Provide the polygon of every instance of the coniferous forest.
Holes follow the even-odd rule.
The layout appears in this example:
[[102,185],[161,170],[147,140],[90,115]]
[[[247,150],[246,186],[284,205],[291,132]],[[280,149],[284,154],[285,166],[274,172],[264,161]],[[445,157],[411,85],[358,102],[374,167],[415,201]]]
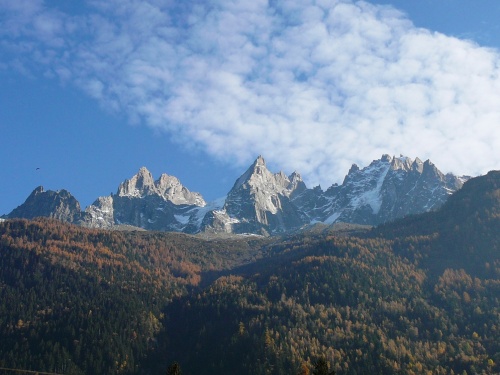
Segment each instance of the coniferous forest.
[[83,228],[48,219],[8,220],[0,224],[0,368],[67,374],[352,374],[500,374],[500,172],[491,172],[485,176],[470,180],[437,211],[410,217],[372,229],[318,226],[285,236],[265,238],[254,236],[201,237],[175,233],[107,231]]

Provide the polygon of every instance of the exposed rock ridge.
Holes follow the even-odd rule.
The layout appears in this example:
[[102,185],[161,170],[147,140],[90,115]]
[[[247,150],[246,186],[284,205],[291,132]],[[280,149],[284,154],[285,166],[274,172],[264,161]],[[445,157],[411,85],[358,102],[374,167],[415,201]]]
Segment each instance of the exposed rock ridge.
[[263,156],[259,156],[246,172],[237,180],[227,196],[223,209],[211,220],[204,220],[203,230],[211,230],[222,227],[231,232],[242,233],[246,232],[264,234],[286,231],[290,228],[302,225],[301,216],[296,207],[291,204],[290,197],[296,193],[307,189],[299,174],[295,172],[289,176],[281,172],[274,174],[268,170]]
[[112,228],[118,225],[129,225],[150,230],[194,232],[198,230],[200,219],[195,216],[197,209],[204,207],[206,203],[201,194],[190,191],[182,185],[178,178],[163,173],[158,180],[154,180],[150,171],[146,167],[141,167],[137,174],[121,183],[118,188],[117,193],[106,197],[100,197],[93,204],[86,208],[84,217],[81,224],[89,227]]
[[351,168],[342,185],[333,185],[323,195],[319,191],[317,196],[306,200],[297,200],[298,206],[309,206],[302,209],[308,212],[311,220],[328,223],[341,222],[375,225],[411,214],[432,210],[443,204],[449,194],[459,189],[464,182],[457,177],[450,174],[445,176],[428,160],[424,162],[417,158],[414,161],[407,157],[392,157],[384,154],[381,159],[375,160],[367,167],[360,169],[355,164]]
[[178,178],[166,174],[162,174],[159,179],[155,181],[149,170],[145,167],[141,167],[138,173],[131,178],[121,183],[116,194],[121,197],[134,197],[143,198],[149,195],[157,195],[174,204],[191,204],[202,207],[206,204],[201,194],[195,192],[191,192],[185,187],[181,183]]
[[6,216],[9,218],[19,218],[32,219],[36,217],[48,217],[71,223],[76,223],[80,221],[83,215],[79,203],[68,191],[64,190],[53,191],[51,190],[45,191],[43,186],[39,186],[31,193],[23,204],[19,206]]
[[67,191],[45,192],[41,186],[34,190],[25,203],[10,213],[7,217],[23,217],[48,216],[94,228],[114,228],[121,225],[132,226],[149,230],[172,231],[195,233],[202,231],[230,233],[279,234],[318,222],[329,224],[340,222],[375,225],[409,215],[436,209],[444,203],[449,195],[458,190],[468,178],[460,178],[451,174],[443,175],[431,161],[414,160],[404,156],[394,157],[384,155],[363,168],[353,164],[341,185],[335,184],[324,191],[318,186],[311,189],[307,188],[298,172],[287,175],[282,172],[274,173],[270,172],[263,157],[259,156],[254,162],[236,181],[226,197],[218,201],[207,203],[199,193],[190,192],[176,177],[163,174],[156,181],[146,167],[141,167],[138,173],[120,184],[116,194],[99,198],[82,213],[79,204]]

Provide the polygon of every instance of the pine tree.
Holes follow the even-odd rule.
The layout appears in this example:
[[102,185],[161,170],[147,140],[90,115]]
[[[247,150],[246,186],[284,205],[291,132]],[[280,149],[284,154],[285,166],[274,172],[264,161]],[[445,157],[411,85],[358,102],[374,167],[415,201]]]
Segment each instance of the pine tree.
[[327,362],[325,357],[322,356],[317,360],[314,368],[312,374],[315,375],[334,375],[336,371],[329,372],[329,367],[328,362]]
[[175,362],[169,366],[167,370],[166,375],[182,375],[182,372],[180,366],[177,362]]

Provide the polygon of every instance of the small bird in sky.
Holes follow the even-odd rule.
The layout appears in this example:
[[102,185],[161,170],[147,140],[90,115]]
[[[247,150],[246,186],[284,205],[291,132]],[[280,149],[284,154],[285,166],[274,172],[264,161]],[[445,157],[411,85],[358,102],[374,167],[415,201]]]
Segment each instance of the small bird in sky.
[[36,170],[39,170],[40,168],[41,167],[37,167]]

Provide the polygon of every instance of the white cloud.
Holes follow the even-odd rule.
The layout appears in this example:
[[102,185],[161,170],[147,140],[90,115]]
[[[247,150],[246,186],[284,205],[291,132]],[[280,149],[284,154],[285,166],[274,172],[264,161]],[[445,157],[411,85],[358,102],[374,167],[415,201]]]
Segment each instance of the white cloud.
[[87,13],[76,15],[66,14],[36,2],[27,2],[26,8],[11,6],[12,2],[0,1],[0,20],[7,26],[0,34],[5,41],[0,45],[11,59],[1,63],[20,66],[32,72],[52,73],[65,81],[72,81],[104,105],[118,111],[126,111],[131,119],[168,132],[176,138],[202,148],[215,157],[245,166],[260,153],[285,171],[298,170],[310,184],[321,183],[324,188],[342,179],[352,162],[365,165],[383,153],[404,154],[432,159],[442,170],[476,175],[500,167],[500,68],[499,51],[483,48],[472,43],[414,27],[403,14],[392,8],[345,0],[275,1],[217,0],[187,3],[126,0],[91,2]]

